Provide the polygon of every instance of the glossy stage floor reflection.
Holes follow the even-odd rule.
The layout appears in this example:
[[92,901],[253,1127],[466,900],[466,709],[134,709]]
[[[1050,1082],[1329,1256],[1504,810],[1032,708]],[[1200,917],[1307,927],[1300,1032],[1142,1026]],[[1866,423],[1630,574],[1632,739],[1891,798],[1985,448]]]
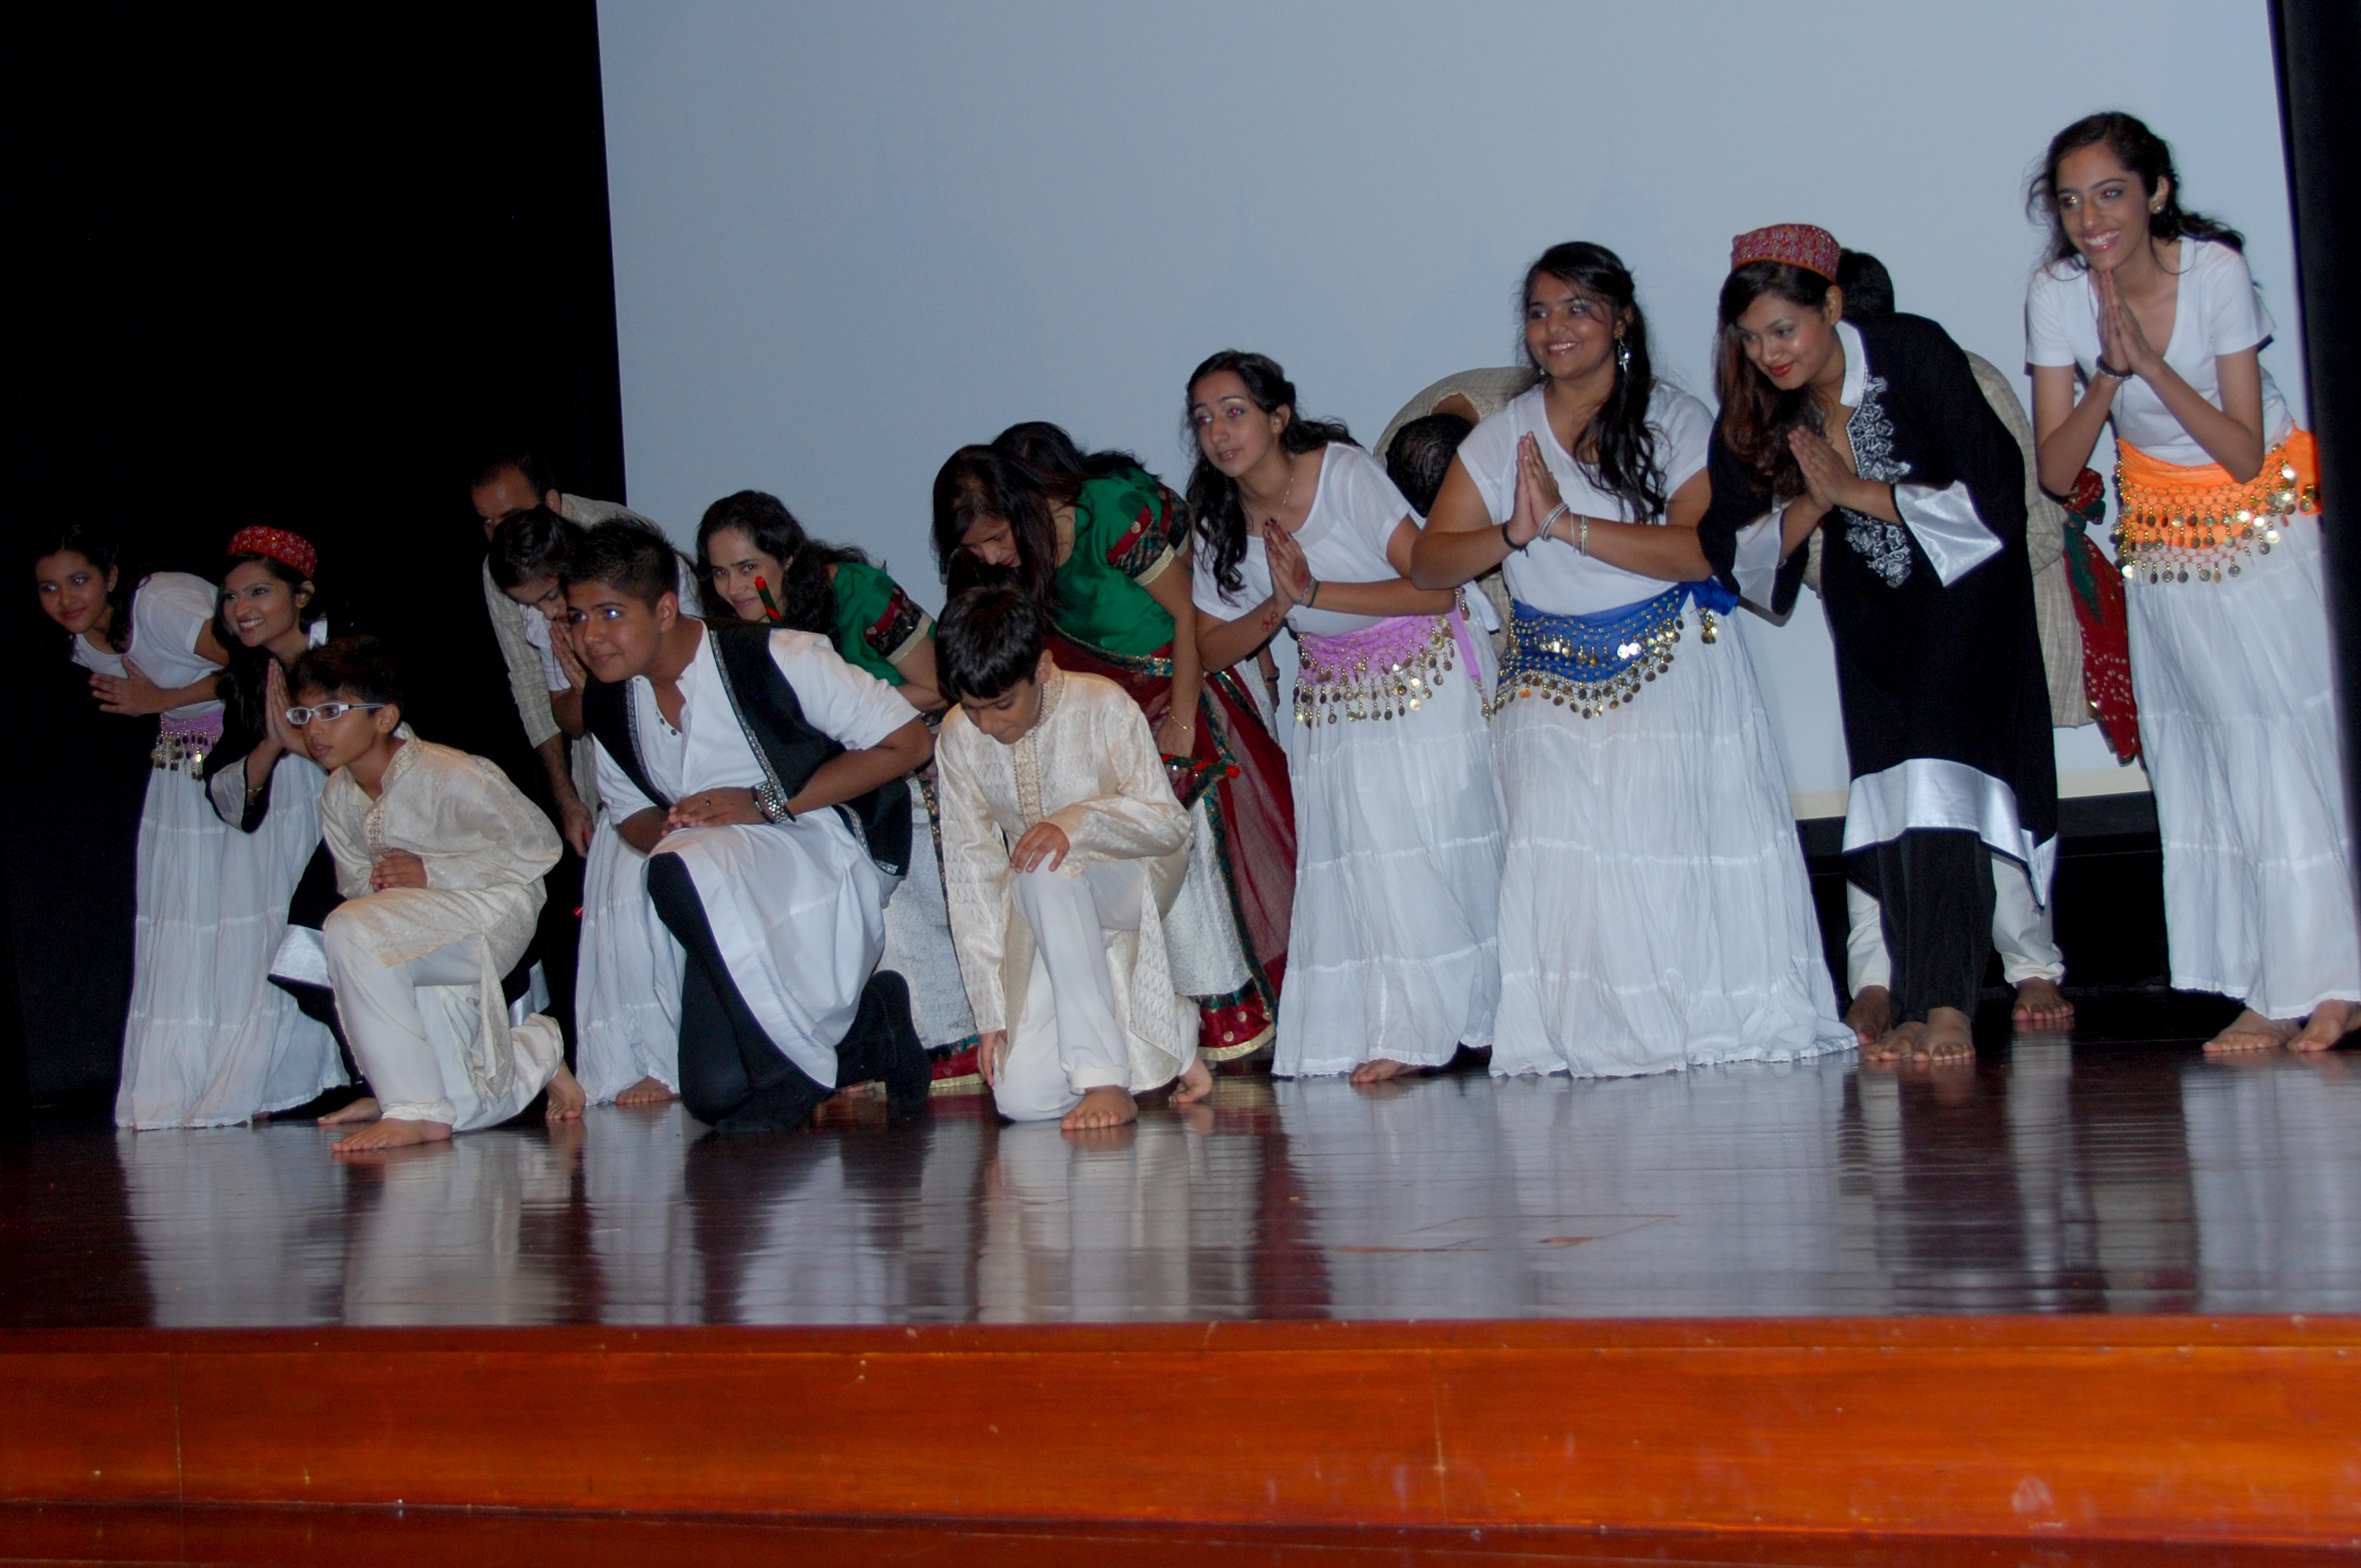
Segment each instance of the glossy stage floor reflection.
[[305,1125],[142,1135],[51,1121],[0,1159],[0,1326],[790,1324],[2045,1312],[2361,1312],[2361,1056],[2209,1064],[2190,1045],[2049,1040],[1991,1048],[1975,1068],[1939,1078],[1861,1069],[1852,1058],[1622,1080],[1504,1080],[1463,1071],[1365,1092],[1340,1081],[1223,1080],[1209,1111],[1152,1111],[1133,1133],[1080,1143],[1049,1127],[999,1127],[977,1101],[939,1102],[930,1122],[888,1128],[870,1106],[839,1104],[811,1135],[719,1141],[679,1112],[597,1111],[578,1129],[491,1132],[375,1166],[332,1161],[324,1131]]

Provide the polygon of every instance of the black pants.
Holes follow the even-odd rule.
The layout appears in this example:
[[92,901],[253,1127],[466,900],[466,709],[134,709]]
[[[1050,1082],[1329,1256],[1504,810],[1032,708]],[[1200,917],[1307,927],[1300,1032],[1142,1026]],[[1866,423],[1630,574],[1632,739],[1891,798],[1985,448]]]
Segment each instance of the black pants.
[[659,854],[648,859],[648,891],[658,914],[684,948],[679,1047],[680,1090],[685,1108],[698,1120],[728,1131],[766,1131],[798,1125],[840,1086],[883,1079],[906,1099],[915,1091],[907,1080],[916,1067],[915,1094],[922,1101],[926,1091],[926,1058],[909,1027],[906,992],[899,976],[884,972],[870,977],[850,1034],[836,1046],[839,1066],[836,1081],[824,1087],[788,1059],[751,1013],[718,948],[692,877],[677,855]]
[[658,854],[648,859],[648,892],[658,915],[684,948],[679,1047],[680,1090],[685,1107],[696,1119],[718,1127],[742,1116],[748,1124],[784,1126],[798,1123],[832,1092],[791,1063],[752,1014],[719,951],[690,873],[676,855]]
[[1881,901],[1883,938],[1891,959],[1895,1022],[1925,1022],[1931,1008],[1951,1007],[1973,1016],[1990,957],[1994,894],[1989,850],[1971,830],[1913,829],[1854,858],[1863,864],[1856,875]]

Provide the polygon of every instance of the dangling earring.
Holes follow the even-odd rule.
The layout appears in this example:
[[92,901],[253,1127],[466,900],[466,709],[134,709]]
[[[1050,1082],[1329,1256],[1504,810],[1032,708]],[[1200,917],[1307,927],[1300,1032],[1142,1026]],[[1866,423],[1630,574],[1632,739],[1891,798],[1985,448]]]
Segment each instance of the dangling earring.
[[1628,371],[1631,356],[1631,350],[1627,341],[1620,334],[1616,340],[1616,365],[1619,377]]

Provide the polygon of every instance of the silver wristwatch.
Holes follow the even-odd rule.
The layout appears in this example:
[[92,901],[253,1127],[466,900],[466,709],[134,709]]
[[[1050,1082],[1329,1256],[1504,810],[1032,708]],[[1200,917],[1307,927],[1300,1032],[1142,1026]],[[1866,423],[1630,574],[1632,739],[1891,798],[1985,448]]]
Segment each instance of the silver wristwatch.
[[787,795],[774,780],[766,780],[753,789],[754,802],[764,818],[771,823],[786,823],[794,820]]

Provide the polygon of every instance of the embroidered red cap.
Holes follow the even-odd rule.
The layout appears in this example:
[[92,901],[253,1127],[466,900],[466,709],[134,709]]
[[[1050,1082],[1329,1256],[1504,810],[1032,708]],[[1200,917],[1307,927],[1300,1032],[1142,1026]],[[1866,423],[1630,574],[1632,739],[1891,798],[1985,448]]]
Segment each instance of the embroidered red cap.
[[302,536],[282,529],[258,525],[243,528],[232,536],[226,553],[231,555],[256,554],[277,560],[299,571],[308,579],[314,575],[318,558],[316,549]]
[[1841,247],[1830,232],[1813,225],[1784,224],[1766,226],[1735,236],[1732,243],[1731,271],[1755,261],[1776,261],[1809,269],[1833,281],[1838,272]]

